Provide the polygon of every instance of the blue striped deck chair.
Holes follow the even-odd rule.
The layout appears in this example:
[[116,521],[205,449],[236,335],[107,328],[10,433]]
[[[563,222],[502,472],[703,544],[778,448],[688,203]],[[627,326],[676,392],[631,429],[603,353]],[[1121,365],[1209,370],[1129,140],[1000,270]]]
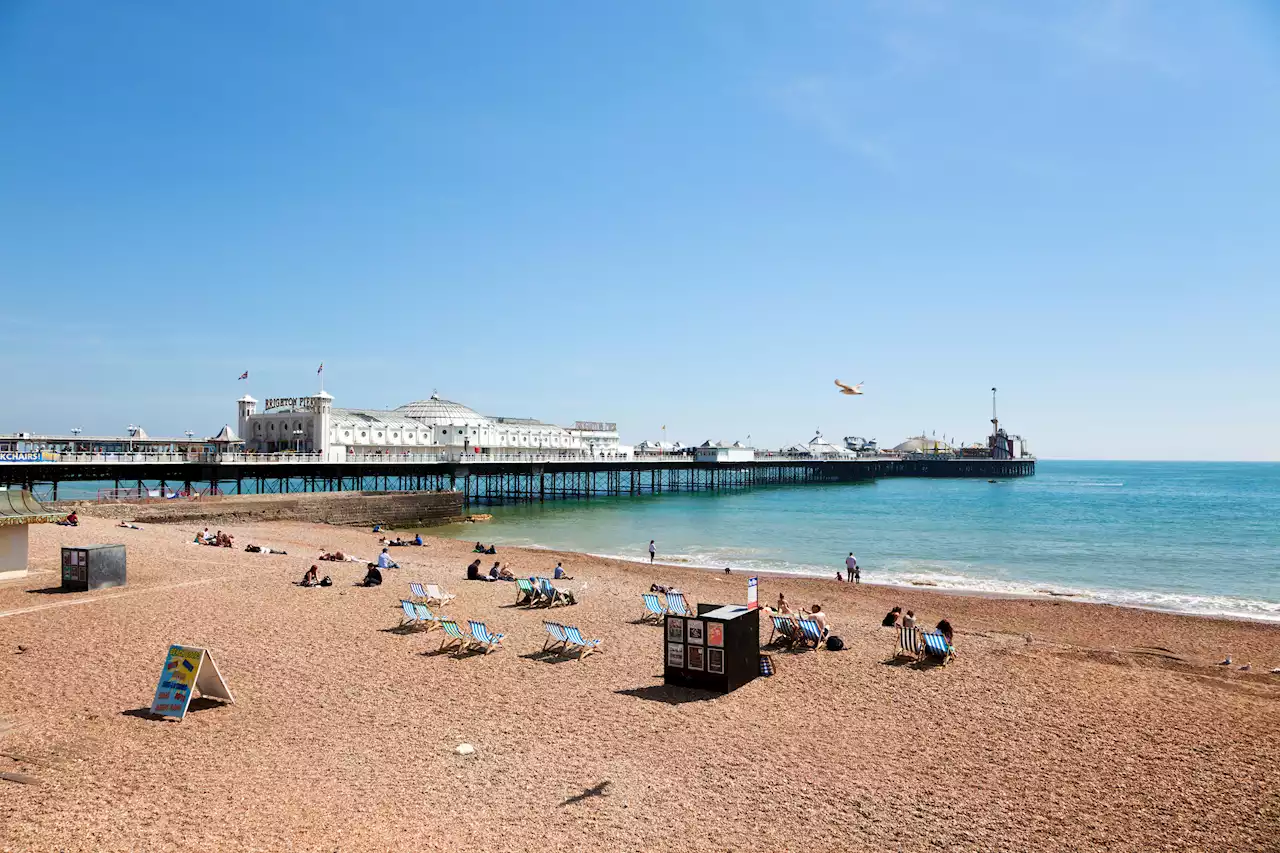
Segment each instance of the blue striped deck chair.
[[460,654],[471,642],[470,638],[455,620],[440,618],[438,622],[445,635],[441,645],[441,651],[456,643],[458,647],[456,651]]
[[815,649],[820,645],[826,641],[822,631],[817,622],[810,619],[801,618],[798,623],[800,631],[798,635],[798,639],[802,645],[810,646]]
[[472,645],[483,649],[485,654],[497,648],[501,648],[501,643],[505,634],[490,632],[484,622],[469,619],[470,632],[472,637]]
[[529,579],[519,578],[516,581],[517,587],[516,600],[516,604],[532,604],[537,594],[537,593]]
[[799,627],[793,618],[786,616],[772,615],[773,628],[770,639],[766,645],[776,642],[781,645],[790,645],[796,641],[799,631]]
[[425,602],[428,597],[421,582],[410,582],[409,586],[413,600]]
[[540,594],[544,605],[549,606],[553,606],[560,597],[559,593],[549,579],[545,578],[538,578]]
[[567,642],[567,637],[563,626],[557,623],[544,620],[544,627],[548,635],[547,639],[544,642],[543,652],[551,650],[558,646],[564,647]]
[[417,628],[418,616],[415,607],[414,602],[406,600],[399,600],[403,613],[400,625],[401,628]]
[[651,620],[657,623],[661,622],[666,614],[666,611],[656,593],[645,593],[641,595],[647,612],[641,616],[641,621]]
[[567,639],[566,650],[571,651],[570,646],[576,647],[578,651],[578,660],[580,661],[594,651],[598,650],[601,643],[600,639],[585,639],[578,627],[565,625],[564,630]]
[[894,657],[906,657],[919,658],[921,654],[919,635],[919,628],[913,627],[898,626],[898,644]]
[[947,641],[944,635],[936,631],[920,631],[920,638],[923,644],[922,656],[941,658],[941,665],[947,665],[954,653],[954,649]]
[[414,608],[416,612],[418,624],[422,627],[423,630],[430,631],[439,628],[439,620],[428,608],[425,604],[419,603],[415,603]]
[[668,613],[679,616],[691,616],[695,615],[686,602],[681,592],[668,592],[666,595],[666,605]]

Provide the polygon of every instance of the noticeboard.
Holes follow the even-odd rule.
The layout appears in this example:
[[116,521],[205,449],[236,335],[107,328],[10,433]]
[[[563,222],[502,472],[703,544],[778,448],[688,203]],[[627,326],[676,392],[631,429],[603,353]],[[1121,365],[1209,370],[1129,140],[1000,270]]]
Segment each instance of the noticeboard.
[[150,709],[153,715],[181,719],[185,718],[194,690],[202,696],[234,704],[234,699],[210,653],[205,648],[170,645]]

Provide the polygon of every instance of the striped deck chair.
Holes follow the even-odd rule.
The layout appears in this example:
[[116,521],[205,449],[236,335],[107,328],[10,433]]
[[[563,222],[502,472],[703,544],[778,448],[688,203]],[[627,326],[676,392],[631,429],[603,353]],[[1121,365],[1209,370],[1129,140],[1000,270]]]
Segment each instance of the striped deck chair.
[[440,646],[441,651],[456,643],[458,647],[457,651],[459,654],[467,648],[471,641],[470,636],[459,625],[455,620],[442,618],[438,622],[445,635]]
[[428,608],[425,604],[419,603],[415,603],[414,608],[416,612],[418,624],[422,626],[422,630],[429,631],[439,628],[439,620]]
[[894,657],[905,657],[920,658],[921,651],[918,628],[899,626],[898,631],[898,644]]
[[400,600],[400,604],[403,612],[400,625],[401,628],[417,628],[418,624],[418,615],[416,611],[414,602],[407,600]]
[[561,646],[563,651],[564,647],[568,640],[563,626],[558,623],[543,620],[544,627],[548,635],[547,639],[544,642],[543,652],[552,650],[557,646]]
[[529,579],[519,578],[516,581],[517,587],[516,600],[516,604],[532,604],[537,594],[537,593]]
[[801,618],[798,623],[800,631],[798,635],[798,639],[802,645],[809,646],[816,649],[826,641],[822,631],[817,622],[810,619]]
[[565,625],[563,626],[567,639],[566,650],[571,651],[570,646],[575,647],[578,651],[578,660],[580,661],[594,651],[598,650],[601,643],[600,639],[585,639],[578,627]]
[[936,631],[920,631],[920,638],[923,644],[922,656],[941,658],[941,664],[945,666],[950,660],[954,653],[954,649],[947,641],[944,635]]
[[554,605],[561,597],[559,592],[554,586],[548,578],[538,578],[539,590],[543,604],[549,607]]
[[772,618],[773,626],[770,639],[766,645],[776,642],[780,645],[790,645],[795,642],[799,633],[799,627],[795,620],[789,616],[774,615]]
[[691,616],[695,615],[686,602],[682,593],[678,592],[667,592],[666,599],[667,612],[673,615],[682,616]]
[[646,621],[651,620],[657,623],[661,622],[666,614],[666,611],[656,593],[645,593],[641,596],[647,611],[640,617],[642,621]]
[[426,601],[428,597],[421,582],[410,582],[409,587],[414,601]]
[[451,602],[456,596],[443,591],[437,584],[427,584],[425,588],[425,603],[435,603],[441,606],[445,605]]
[[490,632],[484,622],[469,619],[469,626],[472,639],[472,645],[483,649],[485,654],[500,647],[505,634]]

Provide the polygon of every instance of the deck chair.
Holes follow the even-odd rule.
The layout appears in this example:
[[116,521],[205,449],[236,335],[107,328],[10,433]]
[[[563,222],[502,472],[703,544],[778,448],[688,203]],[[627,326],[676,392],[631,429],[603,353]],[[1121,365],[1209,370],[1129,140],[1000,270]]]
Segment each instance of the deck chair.
[[557,646],[562,646],[561,651],[563,651],[568,639],[563,626],[557,623],[544,620],[544,627],[548,635],[547,639],[544,642],[543,652],[552,650]]
[[898,631],[898,644],[894,657],[910,657],[918,659],[921,655],[921,651],[918,628],[899,626]]
[[440,646],[441,651],[456,643],[458,647],[457,651],[459,654],[467,648],[471,641],[470,637],[459,625],[455,620],[440,618],[438,622],[445,635]]
[[422,630],[429,631],[439,628],[439,620],[428,608],[425,604],[419,603],[415,603],[414,608],[416,612],[418,624],[422,626]]
[[683,616],[691,616],[695,615],[686,602],[681,592],[668,592],[666,595],[666,602],[667,612],[672,615]]
[[565,625],[563,629],[567,639],[566,650],[572,652],[571,646],[576,648],[578,652],[578,660],[580,661],[594,651],[598,650],[601,642],[599,639],[585,639],[578,627]]
[[923,645],[922,656],[941,658],[941,664],[945,666],[950,660],[954,654],[954,649],[941,632],[933,631],[921,631],[919,636]]
[[471,646],[482,648],[485,654],[500,647],[505,634],[490,632],[484,622],[469,619],[469,626],[472,639]]
[[418,615],[416,611],[414,602],[407,600],[400,600],[400,604],[403,612],[400,625],[401,629],[414,628],[418,628]]
[[517,591],[516,604],[532,604],[537,594],[536,590],[528,579],[520,578],[516,579]]
[[409,587],[414,601],[426,601],[428,597],[421,582],[410,582]]
[[445,605],[451,602],[456,596],[443,591],[437,584],[427,584],[425,588],[425,603],[435,603],[441,606]]
[[816,649],[826,641],[822,631],[817,622],[810,619],[801,618],[798,623],[799,627],[799,631],[797,638],[802,645],[809,646]]
[[541,598],[541,603],[549,607],[554,605],[561,597],[559,592],[554,586],[548,578],[538,578],[539,590]]
[[656,593],[645,593],[641,596],[647,611],[640,617],[641,621],[647,621],[651,620],[656,623],[661,622],[666,614],[666,611]]
[[766,645],[776,642],[780,645],[791,645],[796,641],[799,631],[799,626],[792,617],[775,615],[772,618],[773,626],[770,638]]

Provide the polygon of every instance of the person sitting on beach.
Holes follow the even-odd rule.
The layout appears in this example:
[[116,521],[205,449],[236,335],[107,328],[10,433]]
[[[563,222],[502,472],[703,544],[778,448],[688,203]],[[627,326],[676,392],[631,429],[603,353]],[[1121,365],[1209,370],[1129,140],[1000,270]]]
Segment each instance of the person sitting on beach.
[[371,531],[376,533],[382,531],[382,526],[379,524],[374,524]]
[[473,553],[484,553],[485,549],[481,542],[477,541],[473,548]]
[[558,562],[553,573],[553,578],[557,580],[571,580],[574,579],[566,574],[561,562]]
[[660,584],[654,583],[651,587],[650,591],[656,593],[660,593],[664,594],[675,589]]
[[505,581],[510,581],[514,582],[516,579],[514,575],[505,564],[501,569],[499,575],[499,579]]
[[901,607],[895,606],[889,613],[888,612],[882,621],[882,627],[895,627],[898,625],[901,614]]
[[843,582],[844,578],[841,572],[837,571],[835,579],[839,582]]
[[420,534],[416,534],[414,540],[412,544],[416,546],[423,546],[423,540]]
[[490,581],[497,581],[500,577],[500,566],[498,561],[495,561],[488,574]]
[[779,614],[786,615],[790,615],[792,611],[785,598],[784,593],[780,592],[779,595],[776,609]]
[[496,549],[496,545],[491,544],[484,552],[487,555],[494,555],[497,553]]
[[486,579],[481,574],[481,561],[477,557],[467,568],[467,573],[466,577],[469,581]]
[[78,526],[78,517],[75,511],[72,511],[61,521],[56,522],[56,524],[64,526]]
[[908,610],[902,621],[902,627],[908,628],[912,628],[916,626],[916,620],[914,615],[914,611]]
[[367,567],[367,572],[365,577],[360,584],[365,587],[369,587],[381,585],[382,581],[382,575],[377,565],[373,563],[369,563]]
[[953,629],[951,623],[946,619],[942,619],[937,625],[935,630],[943,635],[949,645],[952,645],[953,641]]
[[379,569],[396,568],[400,568],[397,564],[390,559],[387,548],[383,548],[381,554],[379,555],[377,564]]
[[206,526],[201,534],[199,534],[198,539],[202,544],[208,544],[214,537]]
[[309,587],[318,586],[319,582],[318,575],[318,567],[313,564],[306,573],[300,584],[302,587]]
[[824,638],[829,635],[830,629],[825,612],[823,612],[821,604],[814,604],[812,609],[808,616],[809,619],[817,624]]

